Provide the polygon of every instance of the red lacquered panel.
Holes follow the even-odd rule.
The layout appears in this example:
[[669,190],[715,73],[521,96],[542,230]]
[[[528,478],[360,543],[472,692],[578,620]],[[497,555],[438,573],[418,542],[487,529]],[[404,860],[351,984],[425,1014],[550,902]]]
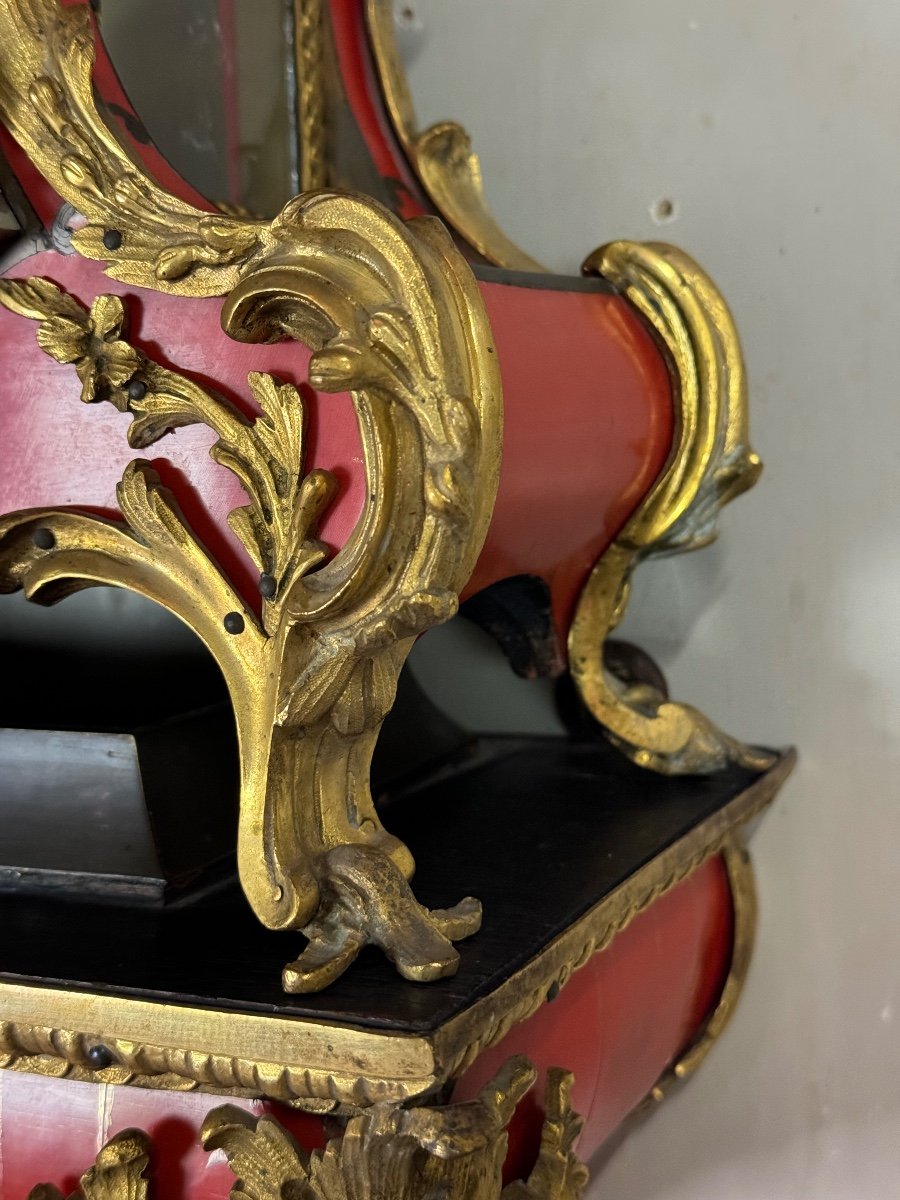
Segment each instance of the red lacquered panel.
[[654,903],[572,977],[555,1001],[549,1002],[478,1059],[460,1080],[453,1099],[467,1099],[474,1095],[511,1054],[526,1054],[540,1070],[538,1083],[519,1108],[511,1126],[507,1172],[512,1179],[527,1174],[539,1139],[542,1119],[541,1107],[546,1069],[556,1065],[574,1072],[573,1106],[586,1120],[577,1152],[586,1161],[647,1094],[665,1070],[692,1041],[720,995],[730,963],[733,940],[733,912],[729,882],[722,859],[715,857]]
[[641,320],[621,297],[607,293],[547,290],[483,282],[481,288],[500,362],[504,394],[504,438],[499,492],[486,545],[465,594],[472,594],[497,579],[523,573],[540,574],[550,584],[557,625],[563,636],[568,629],[575,600],[591,568],[661,473],[671,449],[674,429],[671,385],[665,361]]
[[0,1196],[5,1200],[23,1200],[37,1183],[51,1183],[69,1196],[105,1141],[126,1128],[137,1127],[150,1134],[153,1144],[150,1173],[154,1183],[151,1194],[164,1200],[226,1200],[235,1181],[223,1151],[205,1152],[199,1144],[199,1131],[208,1112],[224,1103],[234,1103],[258,1116],[273,1112],[306,1150],[313,1150],[326,1144],[321,1120],[279,1105],[196,1093],[178,1093],[80,1082],[2,1071],[0,1077]]
[[[571,978],[561,994],[479,1059],[459,1081],[453,1100],[469,1099],[511,1054],[526,1053],[540,1069],[540,1081],[524,1100],[512,1122],[506,1174],[509,1179],[528,1175],[539,1142],[544,1078],[548,1066],[562,1066],[574,1072],[573,1106],[587,1119],[577,1152],[587,1160],[651,1088],[665,1069],[693,1039],[720,994],[730,959],[733,924],[729,886],[721,860],[713,859],[649,908]],[[0,1071],[0,1195],[5,1200],[23,1199],[37,1182],[52,1182],[68,1195],[105,1140],[123,1129],[138,1126],[153,1137],[156,1194],[170,1200],[225,1200],[234,1180],[222,1153],[205,1154],[197,1139],[205,1115],[227,1098],[73,1082]],[[321,1121],[276,1104],[238,1100],[249,1112],[274,1114],[308,1150],[324,1145],[326,1133]]]
[[[500,487],[489,536],[466,595],[510,574],[537,573],[550,582],[561,633],[566,630],[573,602],[590,567],[657,477],[671,448],[672,396],[664,362],[650,336],[622,298],[604,293],[528,289],[488,281],[481,286],[502,370],[506,416]],[[152,356],[207,383],[251,414],[254,407],[246,381],[248,372],[264,370],[302,387],[308,416],[308,469],[321,466],[336,473],[341,488],[322,525],[322,538],[335,548],[345,541],[359,513],[364,495],[363,459],[350,398],[317,394],[305,383],[310,352],[297,343],[261,346],[234,342],[220,330],[220,300],[169,297],[109,280],[98,263],[47,251],[19,263],[10,275],[50,277],[86,304],[105,291],[129,296],[130,337]],[[84,406],[75,370],[52,361],[36,345],[34,323],[0,308],[0,512],[29,507],[72,505],[115,513],[115,487],[133,454],[125,438],[130,418],[103,404]],[[235,478],[208,458],[213,433],[199,426],[174,431],[147,452],[178,496],[190,521],[252,605],[258,600],[254,570],[225,521],[229,510],[247,501]]]

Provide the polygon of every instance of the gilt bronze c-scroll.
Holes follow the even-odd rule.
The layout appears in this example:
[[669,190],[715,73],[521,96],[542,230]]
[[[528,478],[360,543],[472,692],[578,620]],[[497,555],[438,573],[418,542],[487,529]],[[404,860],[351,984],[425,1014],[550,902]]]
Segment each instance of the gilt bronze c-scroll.
[[340,975],[369,941],[382,947],[406,978],[422,981],[454,973],[459,957],[451,942],[477,930],[481,906],[471,898],[448,910],[427,911],[408,888],[414,863],[407,848],[383,829],[371,800],[368,769],[382,721],[393,704],[399,672],[417,634],[452,615],[487,532],[498,480],[502,422],[500,382],[487,319],[470,270],[439,223],[428,218],[404,225],[373,201],[356,195],[318,192],[296,198],[269,224],[203,213],[161,191],[127,156],[97,112],[91,88],[93,40],[86,8],[60,8],[51,0],[0,0],[0,114],[48,179],[87,219],[72,241],[81,253],[107,260],[107,272],[127,282],[177,294],[226,295],[222,319],[227,334],[244,341],[301,340],[313,349],[309,380],[319,391],[353,393],[367,478],[366,503],[349,541],[328,562],[314,528],[336,485],[326,471],[303,472],[303,411],[298,392],[262,374],[249,380],[262,414],[253,422],[199,384],[150,360],[124,338],[125,309],[115,296],[100,296],[89,312],[47,280],[2,281],[0,298],[10,309],[39,321],[38,340],[48,355],[76,367],[86,400],[106,400],[134,416],[128,442],[140,450],[180,425],[203,422],[219,435],[212,456],[238,476],[252,502],[230,514],[230,524],[261,572],[262,620],[248,609],[187,526],[174,498],[141,460],[129,464],[118,490],[124,525],[71,511],[20,511],[0,521],[0,586],[49,604],[79,588],[104,583],[130,588],[163,604],[195,630],[220,663],[235,708],[241,759],[241,811],[237,858],[242,885],[255,912],[269,928],[302,930],[310,945],[283,973],[287,991],[317,991]]
[[724,298],[704,271],[686,253],[664,243],[614,242],[589,255],[583,266],[584,274],[599,274],[615,284],[654,330],[667,355],[675,399],[676,437],[663,474],[595,565],[581,593],[568,637],[569,669],[583,701],[616,746],[636,764],[663,774],[710,774],[733,762],[760,772],[772,766],[776,758],[770,751],[747,745],[725,733],[695,707],[672,701],[648,683],[617,677],[604,661],[604,639],[617,627],[627,607],[634,568],[647,558],[701,548],[715,539],[720,508],[755,484],[763,465],[749,443],[746,376],[738,333]]
[[[534,1164],[528,1176],[503,1186],[503,1169],[508,1147],[508,1127],[522,1098],[534,1084],[538,1072],[524,1056],[510,1058],[473,1099],[441,1106],[400,1106],[382,1103],[349,1119],[341,1136],[332,1137],[323,1149],[306,1151],[273,1114],[254,1117],[244,1109],[228,1104],[208,1112],[199,1137],[206,1152],[221,1151],[236,1179],[231,1195],[257,1200],[283,1200],[294,1196],[312,1200],[423,1200],[440,1196],[448,1200],[581,1200],[589,1175],[574,1148],[584,1122],[571,1106],[572,1074],[555,1067],[546,1072],[545,1114]],[[140,1129],[126,1129],[108,1140],[80,1181],[83,1200],[146,1200],[149,1191],[151,1139]],[[64,1200],[52,1185],[38,1184],[26,1200]]]

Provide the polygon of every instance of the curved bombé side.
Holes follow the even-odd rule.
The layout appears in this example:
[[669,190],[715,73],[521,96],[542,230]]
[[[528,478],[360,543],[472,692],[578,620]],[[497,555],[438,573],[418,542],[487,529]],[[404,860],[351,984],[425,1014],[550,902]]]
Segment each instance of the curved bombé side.
[[[616,745],[637,764],[664,774],[710,773],[733,761],[761,771],[775,761],[770,753],[743,744],[723,732],[694,707],[671,702],[654,688],[617,677],[604,662],[604,641],[620,621],[627,604],[633,570],[642,559],[702,547],[714,539],[719,508],[756,482],[762,463],[749,446],[746,378],[738,335],[724,299],[708,276],[687,254],[670,245],[616,241],[590,254],[583,267],[584,274],[602,276],[613,284],[653,330],[670,367],[676,418],[676,437],[664,472],[596,564],[584,587],[568,637],[570,671],[584,704]],[[371,55],[389,122],[422,189],[453,229],[487,262],[523,271],[545,270],[503,234],[486,203],[480,161],[464,128],[448,120],[420,133],[394,34],[391,0],[364,0]]]

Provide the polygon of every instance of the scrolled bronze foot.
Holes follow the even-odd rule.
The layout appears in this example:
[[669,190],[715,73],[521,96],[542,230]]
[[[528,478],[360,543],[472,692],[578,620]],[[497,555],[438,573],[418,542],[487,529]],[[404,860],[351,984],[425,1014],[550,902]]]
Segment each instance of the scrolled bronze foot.
[[481,926],[481,904],[470,896],[448,910],[430,910],[418,903],[406,878],[389,857],[372,848],[358,845],[342,845],[330,851],[323,859],[327,875],[318,917],[301,931],[311,940],[301,957],[284,968],[282,979],[285,991],[299,993],[322,990],[344,972],[367,943],[379,946],[407,980],[426,982],[454,974],[460,958],[452,943],[476,933]]

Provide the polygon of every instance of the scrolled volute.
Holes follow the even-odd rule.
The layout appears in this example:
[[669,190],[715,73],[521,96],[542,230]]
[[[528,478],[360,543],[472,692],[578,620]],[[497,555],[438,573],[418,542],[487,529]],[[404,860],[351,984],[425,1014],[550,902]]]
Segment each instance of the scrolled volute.
[[749,445],[746,374],[737,332],[725,301],[711,280],[686,253],[665,244],[614,242],[589,255],[582,270],[603,276],[616,285],[655,331],[666,350],[672,378],[675,407],[675,434],[672,452],[659,480],[595,565],[580,596],[567,641],[571,674],[586,706],[622,751],[640,766],[666,774],[709,774],[734,762],[753,770],[766,770],[776,759],[770,752],[743,743],[723,732],[697,708],[673,701],[646,681],[615,674],[604,662],[604,640],[618,625],[627,606],[634,569],[646,558],[703,547],[715,538],[718,515],[725,504],[755,483],[762,464]]
[[[293,202],[278,221],[278,260],[249,271],[226,305],[222,318],[229,332],[244,339],[301,336],[314,348],[310,375],[320,390],[353,390],[367,477],[366,501],[354,533],[329,562],[314,529],[336,486],[326,471],[303,472],[303,407],[297,390],[259,373],[249,378],[261,414],[252,422],[207,388],[154,362],[124,339],[124,310],[117,297],[99,297],[89,312],[46,280],[2,281],[0,299],[10,309],[40,321],[38,339],[47,354],[76,366],[86,400],[107,400],[131,415],[130,444],[145,447],[179,425],[202,421],[218,433],[211,456],[238,476],[251,501],[228,518],[266,581],[261,622],[249,611],[187,527],[176,503],[145,463],[130,464],[118,492],[126,527],[79,514],[25,513],[3,520],[6,584],[50,603],[74,588],[104,581],[132,588],[167,606],[195,629],[221,663],[235,706],[241,751],[242,792],[238,855],[242,884],[257,914],[269,927],[302,929],[312,941],[307,953],[285,971],[290,990],[324,987],[369,940],[380,944],[409,978],[430,979],[454,970],[458,956],[450,941],[477,929],[481,913],[474,901],[432,915],[415,902],[407,882],[414,868],[408,850],[382,829],[368,789],[369,764],[381,723],[393,703],[399,671],[416,635],[451,615],[485,536],[497,480],[500,432],[500,387],[480,298],[447,237],[436,223],[409,230],[372,202],[358,197],[321,193]],[[53,543],[43,551],[27,532],[40,526]]]

